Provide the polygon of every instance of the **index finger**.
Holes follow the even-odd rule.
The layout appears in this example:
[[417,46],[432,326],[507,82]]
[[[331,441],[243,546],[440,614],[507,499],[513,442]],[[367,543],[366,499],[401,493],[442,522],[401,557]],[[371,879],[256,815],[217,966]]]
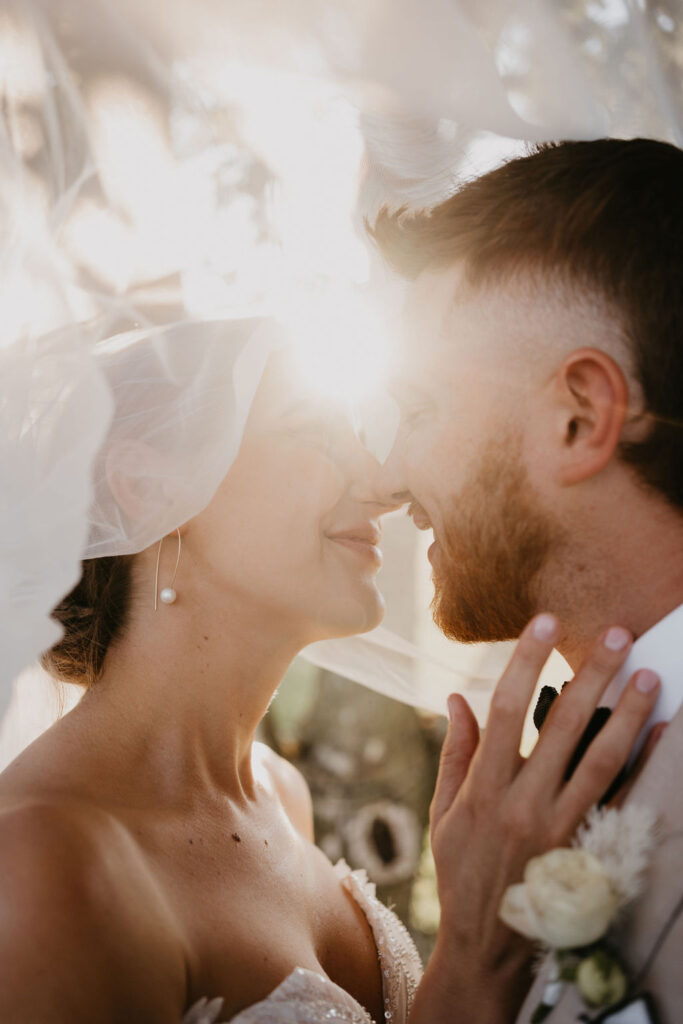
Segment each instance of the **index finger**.
[[542,669],[552,651],[560,631],[558,620],[548,613],[542,613],[531,620],[521,635],[511,659],[493,695],[487,722],[480,745],[473,762],[473,773],[478,783],[488,787],[501,788],[509,784],[518,772],[520,764],[519,751],[526,714]]

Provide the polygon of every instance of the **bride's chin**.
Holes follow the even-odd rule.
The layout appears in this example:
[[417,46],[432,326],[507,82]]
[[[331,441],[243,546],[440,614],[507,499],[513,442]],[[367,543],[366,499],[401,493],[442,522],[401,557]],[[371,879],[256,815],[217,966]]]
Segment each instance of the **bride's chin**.
[[362,607],[357,609],[358,614],[354,615],[348,626],[348,631],[344,634],[350,636],[367,633],[379,626],[384,618],[386,607],[384,599],[379,590],[372,586],[363,602]]
[[314,642],[321,640],[336,639],[342,639],[369,632],[381,624],[385,614],[385,603],[382,595],[374,586],[363,595],[362,600],[356,599],[352,600],[343,607],[336,609],[319,625]]

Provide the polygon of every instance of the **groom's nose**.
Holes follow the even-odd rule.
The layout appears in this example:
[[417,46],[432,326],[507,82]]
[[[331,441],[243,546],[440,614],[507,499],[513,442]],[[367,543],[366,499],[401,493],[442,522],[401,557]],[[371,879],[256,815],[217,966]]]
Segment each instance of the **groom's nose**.
[[412,500],[412,495],[407,485],[400,461],[396,455],[396,448],[394,447],[383,464],[379,466],[375,483],[378,494],[385,503],[399,506]]

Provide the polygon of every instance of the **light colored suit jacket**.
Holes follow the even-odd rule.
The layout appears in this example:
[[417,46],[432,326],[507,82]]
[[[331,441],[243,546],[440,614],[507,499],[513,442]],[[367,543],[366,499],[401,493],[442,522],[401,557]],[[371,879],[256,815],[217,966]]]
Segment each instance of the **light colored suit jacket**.
[[[649,991],[653,996],[662,1024],[683,1024],[683,706],[672,719],[629,795],[628,802],[651,806],[658,814],[661,827],[660,839],[653,856],[646,886],[642,895],[631,907],[613,933],[614,940],[640,990]],[[586,1009],[572,985],[567,987],[555,1008],[546,1019],[545,1024],[573,1024]],[[517,1020],[517,1024],[529,1024],[533,1011],[541,1000],[546,981],[542,973],[533,985]]]

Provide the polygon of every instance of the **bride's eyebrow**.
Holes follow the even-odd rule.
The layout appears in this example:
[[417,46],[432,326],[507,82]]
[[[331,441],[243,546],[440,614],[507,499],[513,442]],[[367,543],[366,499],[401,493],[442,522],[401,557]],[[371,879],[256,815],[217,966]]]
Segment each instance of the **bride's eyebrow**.
[[288,405],[282,411],[277,414],[277,420],[282,420],[287,421],[301,416],[312,418],[329,415],[329,411],[323,406],[321,402],[313,400],[309,398],[299,398]]
[[315,411],[315,406],[310,400],[303,398],[298,398],[287,406],[278,414],[279,418],[289,418],[294,415],[304,412],[310,412]]
[[397,378],[389,381],[387,388],[388,393],[400,406],[408,404],[417,400],[422,400],[427,397],[426,392],[414,384]]

